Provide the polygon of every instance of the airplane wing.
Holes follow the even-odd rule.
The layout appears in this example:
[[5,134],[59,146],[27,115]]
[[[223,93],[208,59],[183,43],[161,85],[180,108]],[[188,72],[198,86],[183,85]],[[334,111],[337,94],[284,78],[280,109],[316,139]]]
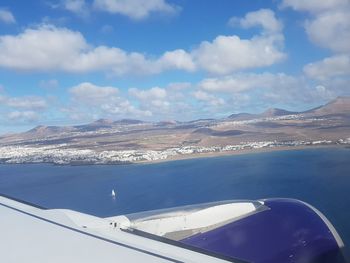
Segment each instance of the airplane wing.
[[66,209],[47,209],[4,196],[0,196],[0,261],[10,263],[29,262],[61,262],[187,262],[307,262],[299,259],[312,260],[322,258],[329,260],[319,262],[342,262],[341,249],[344,245],[331,223],[318,211],[309,205],[297,200],[285,199],[271,199],[256,201],[228,201],[181,207],[106,218],[97,217]]

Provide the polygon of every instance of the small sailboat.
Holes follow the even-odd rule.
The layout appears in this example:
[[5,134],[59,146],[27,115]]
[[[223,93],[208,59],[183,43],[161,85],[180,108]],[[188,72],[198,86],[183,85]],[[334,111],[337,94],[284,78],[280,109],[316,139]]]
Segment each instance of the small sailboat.
[[113,188],[111,194],[111,195],[114,199],[116,196],[116,194]]

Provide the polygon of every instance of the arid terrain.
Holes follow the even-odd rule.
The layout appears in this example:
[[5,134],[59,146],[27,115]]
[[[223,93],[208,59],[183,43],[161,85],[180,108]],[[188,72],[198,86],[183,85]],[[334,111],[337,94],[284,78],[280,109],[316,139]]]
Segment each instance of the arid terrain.
[[323,145],[345,145],[350,144],[350,97],[340,97],[325,105],[303,112],[291,112],[281,109],[269,109],[260,114],[251,114],[245,113],[235,114],[222,119],[206,119],[183,122],[172,121],[164,122],[145,122],[138,120],[123,120],[115,121],[102,119],[86,125],[59,127],[55,126],[40,126],[23,133],[0,137],[0,161],[8,163],[22,163],[45,162],[60,164],[89,163],[112,163],[150,161],[191,157],[196,154],[216,154],[224,152],[231,153],[244,150],[267,149],[282,147],[301,147]]

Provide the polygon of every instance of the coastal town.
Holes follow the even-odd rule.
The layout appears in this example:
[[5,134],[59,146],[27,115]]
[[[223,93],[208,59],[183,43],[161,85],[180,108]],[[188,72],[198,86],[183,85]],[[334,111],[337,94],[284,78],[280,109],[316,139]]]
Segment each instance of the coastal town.
[[171,160],[255,152],[264,151],[308,148],[315,147],[350,147],[350,97],[340,97],[322,106],[303,112],[291,112],[281,109],[269,109],[259,114],[240,113],[219,119],[202,119],[184,122],[172,121],[151,122],[129,119],[115,120],[101,119],[87,124],[72,126],[38,126],[25,132],[0,136],[0,163],[50,163],[63,165],[96,164],[122,164]]
[[189,157],[196,155],[200,155],[207,156],[204,154],[233,153],[245,151],[252,152],[259,149],[274,149],[290,147],[296,147],[319,146],[326,145],[330,146],[343,145],[350,145],[350,138],[333,141],[326,140],[316,141],[287,141],[283,142],[273,141],[247,142],[235,145],[205,147],[195,146],[187,146],[176,148],[170,148],[162,151],[148,150],[132,150],[118,151],[114,150],[104,151],[96,151],[89,149],[79,149],[67,148],[65,144],[50,146],[8,146],[0,147],[0,163],[50,163],[62,165],[71,164],[121,164],[126,163],[149,162],[171,159],[176,159],[182,156]]

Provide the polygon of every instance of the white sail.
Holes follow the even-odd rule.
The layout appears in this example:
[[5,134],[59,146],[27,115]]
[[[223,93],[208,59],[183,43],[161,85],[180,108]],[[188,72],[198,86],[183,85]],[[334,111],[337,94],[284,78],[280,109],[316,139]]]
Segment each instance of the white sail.
[[115,191],[114,190],[113,188],[112,190],[112,194],[111,192],[112,197],[115,197],[116,195]]

